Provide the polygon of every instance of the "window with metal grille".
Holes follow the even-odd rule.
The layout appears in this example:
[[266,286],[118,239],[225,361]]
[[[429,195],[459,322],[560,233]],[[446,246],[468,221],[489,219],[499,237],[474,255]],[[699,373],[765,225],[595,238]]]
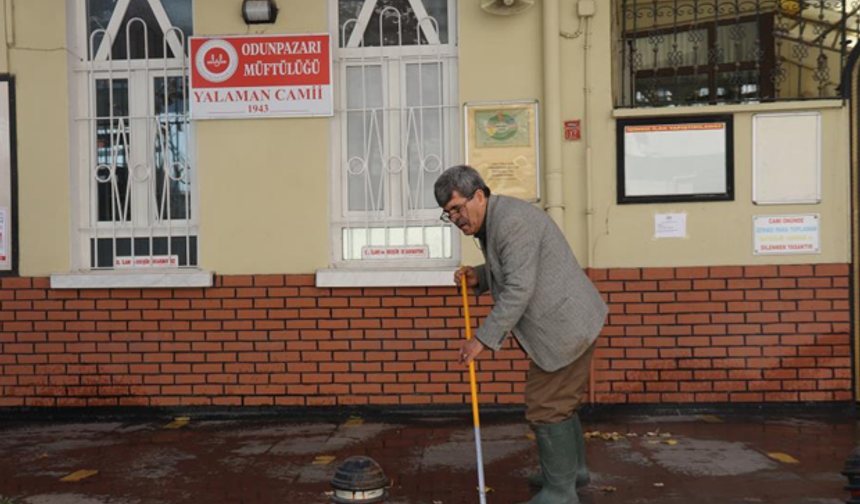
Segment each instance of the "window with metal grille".
[[459,255],[459,238],[452,226],[439,220],[440,211],[433,196],[433,185],[443,170],[457,162],[458,122],[456,90],[457,55],[455,21],[456,4],[454,0],[332,0],[335,4],[338,47],[336,51],[336,107],[333,150],[332,233],[333,263],[360,265],[422,264],[428,266],[449,266],[457,263]]
[[616,0],[620,79],[616,102],[619,107],[640,107],[755,102],[817,98],[840,98],[839,77],[848,53],[860,33],[860,3],[834,0]]
[[188,81],[187,40],[192,34],[192,0],[88,0],[75,4],[73,33],[77,50],[84,56],[74,69],[73,91],[76,157],[73,199],[76,209],[75,263],[79,269],[135,269],[197,267],[196,177],[192,155],[194,138],[188,112]]
[[690,103],[732,102],[749,100],[764,96],[772,96],[773,86],[769,77],[773,62],[773,44],[762,45],[759,33],[772,31],[772,16],[747,19],[740,22],[733,20],[694,26],[680,26],[643,32],[628,40],[627,44],[640,60],[638,67],[632,74],[636,106],[670,105],[677,102]]

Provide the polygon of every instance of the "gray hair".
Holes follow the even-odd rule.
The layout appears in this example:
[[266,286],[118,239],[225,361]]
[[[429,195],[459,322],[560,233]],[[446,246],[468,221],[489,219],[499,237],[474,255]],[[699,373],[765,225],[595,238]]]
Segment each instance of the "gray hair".
[[434,188],[434,196],[439,206],[442,207],[450,201],[453,196],[453,192],[456,191],[466,198],[471,198],[479,188],[482,190],[486,196],[490,196],[490,190],[482,178],[479,172],[470,166],[462,165],[458,165],[447,169],[441,174],[435,183]]

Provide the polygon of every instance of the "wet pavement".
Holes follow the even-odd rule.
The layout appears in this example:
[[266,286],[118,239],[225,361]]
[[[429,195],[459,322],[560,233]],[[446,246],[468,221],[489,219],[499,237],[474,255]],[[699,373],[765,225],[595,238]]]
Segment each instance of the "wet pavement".
[[[328,501],[329,483],[338,464],[353,454],[374,457],[392,481],[390,504],[457,504],[478,502],[474,444],[470,415],[466,411],[433,415],[341,416],[324,419],[291,416],[282,419],[241,417],[230,419],[147,420],[126,418],[122,420],[42,422],[3,421],[0,425],[0,503],[10,496],[16,504],[321,504]],[[840,504],[846,500],[845,478],[839,474],[846,458],[860,441],[860,424],[855,414],[827,413],[819,415],[765,416],[738,415],[614,416],[599,419],[583,415],[583,427],[593,435],[587,442],[587,460],[592,472],[592,484],[579,492],[583,503],[753,503]],[[488,504],[516,504],[530,499],[526,476],[537,467],[536,448],[519,414],[484,415],[482,429]],[[77,481],[60,481],[79,470],[99,471]]]

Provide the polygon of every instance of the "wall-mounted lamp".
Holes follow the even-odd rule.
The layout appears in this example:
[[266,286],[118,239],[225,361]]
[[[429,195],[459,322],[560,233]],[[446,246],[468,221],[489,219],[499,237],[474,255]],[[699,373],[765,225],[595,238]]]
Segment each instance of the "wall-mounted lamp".
[[278,10],[277,6],[273,0],[244,0],[242,7],[242,14],[246,24],[254,24],[273,23],[276,21]]

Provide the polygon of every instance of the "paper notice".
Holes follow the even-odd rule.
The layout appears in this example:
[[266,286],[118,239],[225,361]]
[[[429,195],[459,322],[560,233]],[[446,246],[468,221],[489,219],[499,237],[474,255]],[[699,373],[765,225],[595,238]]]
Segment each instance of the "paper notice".
[[674,213],[672,214],[655,214],[655,230],[654,235],[656,239],[669,238],[682,238],[686,237],[686,213]]

